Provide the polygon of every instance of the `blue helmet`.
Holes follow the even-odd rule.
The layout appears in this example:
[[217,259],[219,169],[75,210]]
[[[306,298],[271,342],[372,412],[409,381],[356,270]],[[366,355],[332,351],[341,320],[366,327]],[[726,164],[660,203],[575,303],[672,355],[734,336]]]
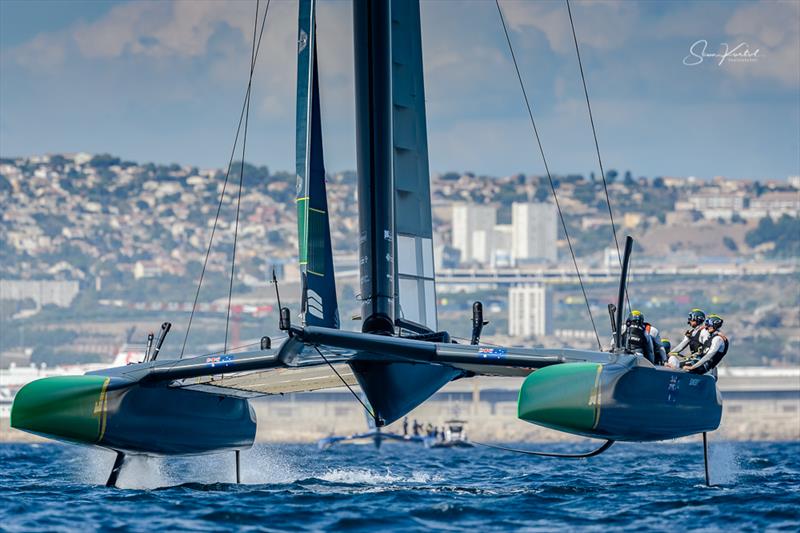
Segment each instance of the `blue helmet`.
[[717,315],[713,314],[708,316],[708,317],[705,321],[705,325],[714,329],[717,330],[721,328],[724,322],[722,318]]
[[692,321],[699,323],[697,324],[701,324],[705,321],[706,317],[705,313],[700,309],[695,308],[691,310],[688,316],[687,323],[691,324]]
[[640,311],[636,310],[632,310],[627,319],[626,324],[627,326],[636,325],[640,327],[644,327],[644,316]]

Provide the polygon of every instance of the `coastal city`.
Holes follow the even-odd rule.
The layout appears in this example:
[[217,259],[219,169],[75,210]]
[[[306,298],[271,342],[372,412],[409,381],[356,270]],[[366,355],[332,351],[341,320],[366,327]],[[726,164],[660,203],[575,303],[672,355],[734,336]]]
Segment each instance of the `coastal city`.
[[[294,174],[234,163],[227,181],[223,170],[125,161],[110,155],[77,153],[0,160],[0,201],[5,206],[0,223],[0,267],[3,331],[0,347],[0,366],[110,362],[125,342],[138,342],[164,318],[181,330],[191,309],[201,270],[204,276],[197,307],[202,325],[188,337],[191,350],[213,351],[225,329],[234,221],[240,168],[244,169],[233,293],[232,324],[234,345],[276,332],[274,289],[269,281],[275,271],[286,300],[296,304],[298,277]],[[484,300],[490,322],[484,333],[500,342],[587,347],[608,342],[606,304],[613,302],[620,264],[603,183],[595,174],[556,176],[553,182],[571,241],[566,240],[547,177],[531,175],[487,176],[453,172],[432,176],[434,247],[440,326],[466,332],[465,313],[474,300]],[[636,239],[631,284],[631,300],[667,335],[682,335],[687,309],[699,306],[724,315],[737,350],[729,365],[797,365],[800,346],[797,255],[800,250],[800,177],[759,181],[681,177],[635,177],[634,172],[609,170],[606,183],[618,238],[630,234]],[[354,172],[327,176],[332,240],[343,316],[357,313],[357,204]],[[587,315],[569,248],[573,247],[593,314]]]
[[[111,156],[78,153],[0,160],[0,201],[4,206],[0,236],[0,417],[6,424],[14,391],[29,381],[47,375],[71,374],[141,360],[146,334],[168,320],[175,325],[164,346],[165,357],[175,357],[186,341],[187,354],[220,351],[228,322],[232,349],[252,346],[263,335],[278,336],[275,287],[268,282],[275,271],[284,301],[297,310],[299,291],[294,175],[245,164],[232,305],[228,321],[227,296],[240,165],[234,164],[226,182],[224,170],[136,163]],[[796,428],[786,422],[795,416],[800,346],[797,257],[800,249],[800,179],[756,181],[633,176],[632,172],[610,170],[606,179],[619,239],[628,233],[637,240],[629,297],[665,335],[682,336],[687,309],[700,306],[726,317],[726,333],[735,347],[721,371],[721,387],[729,403],[729,415],[720,432],[727,439],[796,438]],[[439,327],[469,336],[468,314],[473,301],[483,301],[489,323],[483,333],[487,341],[523,345],[591,348],[611,342],[606,306],[614,301],[620,266],[603,183],[594,174],[559,176],[553,181],[571,240],[566,239],[546,176],[479,176],[469,173],[447,173],[431,177]],[[413,414],[423,419],[467,418],[475,438],[539,441],[554,438],[552,432],[514,424],[517,385],[488,378],[467,387],[454,382]],[[259,441],[306,441],[326,435],[330,418],[340,430],[360,431],[364,419],[345,390],[321,394],[290,395],[252,403],[261,417],[280,421],[281,431],[259,432]],[[342,317],[358,314],[357,239],[358,224],[355,175],[350,172],[327,176],[331,228]],[[574,249],[593,315],[588,316],[568,246]],[[195,329],[184,330],[197,294]],[[24,433],[0,431],[0,439],[20,439]],[[205,280],[199,294],[195,283],[202,271]]]

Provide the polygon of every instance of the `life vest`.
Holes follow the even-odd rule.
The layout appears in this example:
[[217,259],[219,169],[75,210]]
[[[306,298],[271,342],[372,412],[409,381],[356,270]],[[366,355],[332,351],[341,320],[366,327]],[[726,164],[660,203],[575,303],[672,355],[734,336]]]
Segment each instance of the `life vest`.
[[691,353],[694,354],[700,351],[705,345],[700,341],[700,336],[705,327],[701,325],[693,329],[690,329],[685,332],[685,336],[690,340],[688,346]]
[[698,370],[702,369],[702,373],[707,373],[716,367],[727,353],[729,346],[729,341],[726,336],[716,331],[710,335],[703,344],[703,354],[707,353],[711,346],[712,342],[715,337],[722,339],[723,343],[719,350],[713,355],[711,359],[705,362]]
[[631,324],[626,324],[625,337],[625,344],[626,350],[630,353],[640,353],[653,364],[657,364],[651,342],[650,337],[646,332],[644,327]]
[[626,325],[625,336],[625,344],[627,349],[632,352],[641,351],[639,352],[644,352],[647,341],[645,329],[637,325],[632,324]]

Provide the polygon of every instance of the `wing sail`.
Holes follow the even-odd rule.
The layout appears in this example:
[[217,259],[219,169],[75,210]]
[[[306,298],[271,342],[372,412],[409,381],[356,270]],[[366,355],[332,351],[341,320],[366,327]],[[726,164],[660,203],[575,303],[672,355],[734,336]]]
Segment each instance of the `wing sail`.
[[396,271],[395,276],[396,308],[395,316],[423,325],[433,331],[437,331],[436,300],[434,272],[432,219],[422,59],[419,3],[414,1],[392,3],[392,109],[394,186],[395,190]]
[[297,77],[296,152],[298,236],[302,292],[302,314],[304,324],[336,328],[340,327],[335,284],[331,241],[325,180],[315,28],[315,0],[300,0],[299,5],[298,65]]

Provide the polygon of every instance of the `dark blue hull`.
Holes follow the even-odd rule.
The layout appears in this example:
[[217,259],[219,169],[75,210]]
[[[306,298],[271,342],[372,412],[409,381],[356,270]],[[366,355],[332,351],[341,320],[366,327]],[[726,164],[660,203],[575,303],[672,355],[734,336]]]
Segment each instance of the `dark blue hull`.
[[589,437],[623,441],[653,441],[671,439],[718,429],[722,412],[722,400],[713,377],[660,367],[636,366],[626,364],[570,363],[540,369],[530,375],[521,388],[518,406],[520,418],[549,428]]

